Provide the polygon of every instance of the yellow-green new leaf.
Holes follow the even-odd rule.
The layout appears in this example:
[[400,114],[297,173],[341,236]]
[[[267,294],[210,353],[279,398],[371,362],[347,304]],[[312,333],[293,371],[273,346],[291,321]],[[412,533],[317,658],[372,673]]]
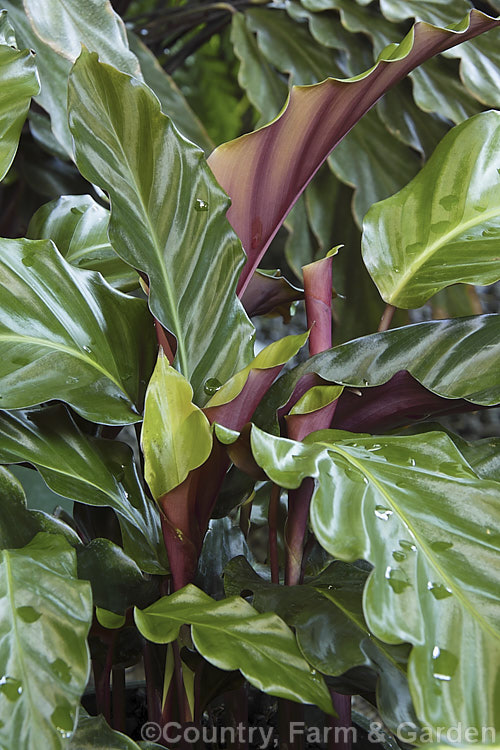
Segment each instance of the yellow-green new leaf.
[[490,111],[476,116],[454,128],[441,142],[425,167],[414,180],[396,195],[373,206],[365,218],[363,240],[363,258],[370,273],[385,301],[398,307],[411,308],[419,307],[440,289],[455,283],[490,284],[500,279],[500,112]]
[[154,498],[158,499],[184,481],[190,472],[203,464],[210,454],[213,440],[210,424],[201,410],[192,403],[193,391],[188,381],[169,364],[167,359],[161,352],[147,390],[144,421],[142,433],[142,446],[145,458],[145,476]]

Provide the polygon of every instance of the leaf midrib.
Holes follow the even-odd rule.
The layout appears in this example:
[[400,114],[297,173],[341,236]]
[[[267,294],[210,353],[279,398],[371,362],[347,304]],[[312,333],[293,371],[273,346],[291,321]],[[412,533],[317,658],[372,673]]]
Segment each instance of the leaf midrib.
[[455,229],[443,235],[437,240],[426,247],[425,251],[421,254],[417,260],[410,264],[400,278],[398,283],[394,288],[388,300],[390,302],[396,303],[398,297],[408,282],[436,252],[444,247],[445,245],[468,229],[481,225],[491,219],[497,218],[500,213],[500,209],[496,208],[490,212],[480,214],[477,218],[475,217],[466,222],[457,225]]
[[489,633],[494,639],[500,640],[500,635],[480,614],[463,595],[461,588],[456,586],[455,582],[442,568],[437,561],[435,561],[427,545],[422,539],[420,535],[416,532],[412,523],[402,511],[399,505],[395,503],[387,492],[384,487],[368,469],[358,460],[349,453],[344,451],[336,445],[328,447],[330,451],[336,452],[353,465],[369,480],[386,499],[397,516],[407,527],[417,541],[424,556],[435,568],[453,592],[455,597],[461,602],[464,609],[470,612],[474,620],[479,622],[485,631]]
[[84,355],[79,351],[67,345],[46,340],[36,337],[25,335],[0,333],[0,340],[24,343],[29,342],[45,348],[52,349],[66,353],[84,362],[100,372],[108,379],[116,385],[122,393],[126,394],[129,400],[131,400],[120,382],[104,367],[94,360]]

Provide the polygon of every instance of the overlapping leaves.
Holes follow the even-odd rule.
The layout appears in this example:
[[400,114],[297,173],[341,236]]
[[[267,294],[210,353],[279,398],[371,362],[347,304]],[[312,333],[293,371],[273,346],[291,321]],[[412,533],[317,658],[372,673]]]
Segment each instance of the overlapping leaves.
[[155,349],[152,323],[145,302],[125,296],[110,288],[97,273],[73,268],[48,240],[1,240],[0,287],[2,302],[0,313],[0,391],[2,408],[13,409],[27,407],[57,398],[66,401],[85,417],[106,424],[125,424],[139,421],[146,379],[151,373]]

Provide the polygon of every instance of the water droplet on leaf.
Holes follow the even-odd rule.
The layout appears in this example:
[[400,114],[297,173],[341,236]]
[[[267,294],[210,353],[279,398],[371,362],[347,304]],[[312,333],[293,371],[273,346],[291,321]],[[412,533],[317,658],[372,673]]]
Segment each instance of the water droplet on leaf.
[[393,513],[393,511],[378,504],[375,508],[375,513],[376,517],[382,520],[387,521]]
[[452,548],[453,544],[451,542],[443,541],[435,541],[437,542],[432,542],[430,545],[433,550],[437,552],[442,552],[446,551],[451,548]]
[[52,712],[51,719],[53,725],[62,737],[66,739],[70,737],[73,731],[74,721],[72,714],[69,708],[65,706],[59,706]]
[[446,210],[450,210],[458,204],[459,200],[457,196],[453,195],[449,195],[444,197],[440,200],[440,205]]
[[3,676],[0,680],[0,694],[3,694],[9,700],[13,702],[17,701],[22,694],[23,690],[21,681],[9,676]]
[[435,583],[430,581],[426,584],[428,589],[438,601],[442,599],[447,598],[452,595],[452,591],[443,584]]
[[82,347],[85,352],[90,353],[92,352],[90,351],[92,351],[90,347],[86,345],[85,345]]
[[218,379],[214,378],[208,378],[204,385],[204,390],[207,395],[212,396],[221,388],[222,384]]
[[388,566],[385,572],[385,577],[393,590],[397,594],[401,593],[409,586],[411,586],[410,582],[408,581],[405,573],[401,569],[392,568]]
[[62,659],[58,658],[53,662],[51,663],[51,667],[56,676],[60,678],[64,683],[70,683],[71,679],[71,669]]
[[457,668],[458,663],[458,659],[454,654],[447,650],[435,646],[432,652],[433,667],[433,676],[437,679],[443,681],[450,681]]
[[31,606],[21,606],[16,609],[16,613],[24,622],[28,623],[32,623],[36,621],[41,617],[41,613],[37,611]]
[[195,204],[195,210],[201,212],[203,212],[208,211],[209,205],[207,201],[200,199],[196,199]]

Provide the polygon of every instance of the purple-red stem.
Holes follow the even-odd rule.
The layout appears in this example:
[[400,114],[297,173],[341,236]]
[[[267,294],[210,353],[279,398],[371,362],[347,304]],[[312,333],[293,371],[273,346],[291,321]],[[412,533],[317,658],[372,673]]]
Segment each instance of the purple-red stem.
[[328,750],[352,750],[352,725],[351,696],[337,693],[330,689],[333,706],[338,714],[338,718],[333,717],[329,717],[329,723],[330,731],[328,735]]
[[272,583],[279,584],[279,562],[278,555],[277,532],[281,489],[278,485],[272,484],[268,513],[269,554],[269,557]]
[[124,733],[126,729],[126,693],[125,670],[123,667],[113,667],[112,672],[112,695],[113,717],[112,725],[115,730]]

